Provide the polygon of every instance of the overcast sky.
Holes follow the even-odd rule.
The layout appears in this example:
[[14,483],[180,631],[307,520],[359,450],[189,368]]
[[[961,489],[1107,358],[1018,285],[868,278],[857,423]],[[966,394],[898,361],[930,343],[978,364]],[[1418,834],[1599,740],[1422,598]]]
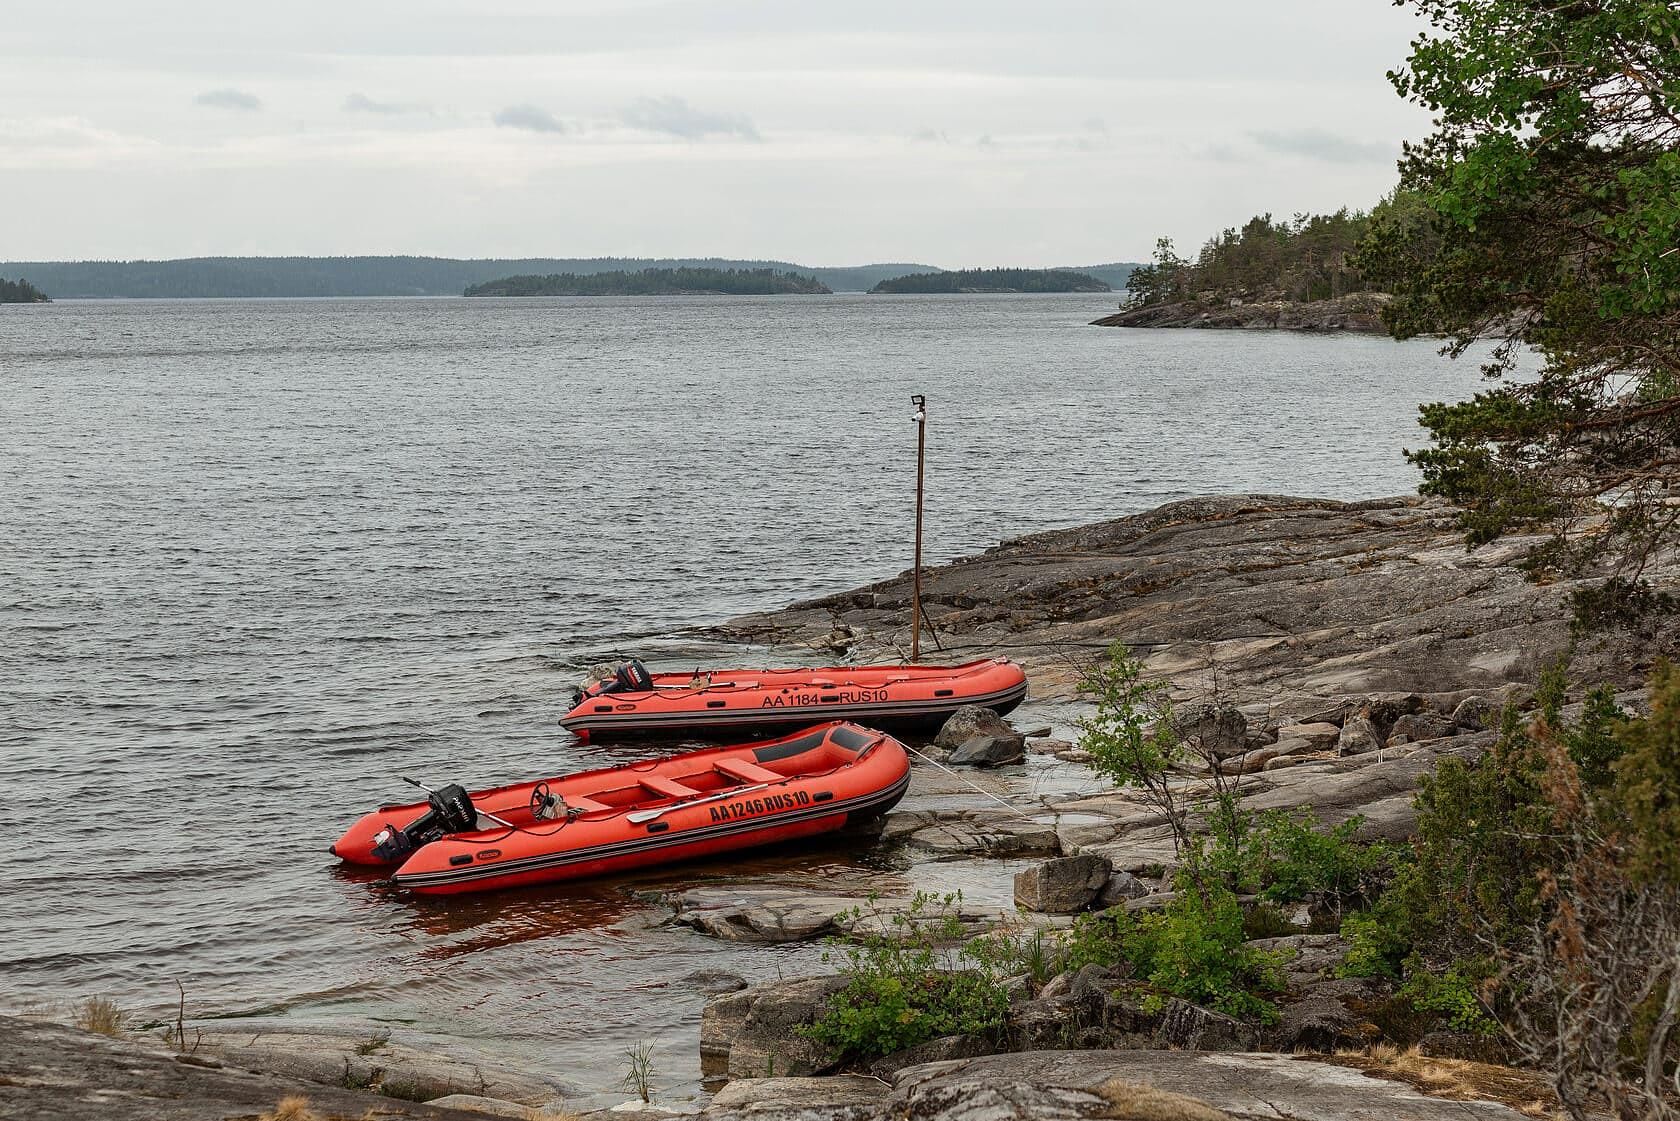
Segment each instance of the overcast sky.
[[1144,259],[1161,234],[1192,250],[1207,236],[1252,214],[1367,206],[1393,185],[1399,141],[1425,132],[1427,117],[1395,96],[1383,73],[1404,59],[1415,20],[1383,0],[1035,0],[676,0],[357,0],[78,2],[9,5],[0,26],[0,259],[167,257],[212,254],[420,253],[453,256],[704,255],[783,258],[816,265],[908,260],[943,265],[1044,265]]

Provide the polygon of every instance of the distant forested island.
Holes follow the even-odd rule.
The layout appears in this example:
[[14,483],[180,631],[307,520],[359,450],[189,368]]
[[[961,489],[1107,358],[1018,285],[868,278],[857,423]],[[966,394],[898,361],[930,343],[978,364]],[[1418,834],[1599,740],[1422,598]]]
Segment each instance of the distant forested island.
[[1040,293],[1107,292],[1112,290],[1109,284],[1089,274],[1065,269],[1016,269],[994,268],[922,273],[883,280],[870,289],[872,293],[916,294],[949,293]]
[[654,268],[631,271],[612,271],[583,274],[571,273],[513,276],[469,286],[463,291],[466,297],[499,296],[570,296],[706,294],[741,295],[830,294],[832,289],[812,277],[774,269]]
[[1130,299],[1118,313],[1095,322],[1104,326],[1278,327],[1287,329],[1381,331],[1381,314],[1390,297],[1381,285],[1364,276],[1358,253],[1376,223],[1407,228],[1424,221],[1413,198],[1397,193],[1368,213],[1353,209],[1276,221],[1270,214],[1259,215],[1208,240],[1193,260],[1179,257],[1169,239],[1160,239],[1153,263],[1136,268],[1126,284]]
[[37,303],[50,302],[50,298],[28,281],[21,278],[15,282],[0,278],[0,303]]
[[586,274],[655,268],[772,269],[811,276],[836,291],[864,292],[884,278],[935,269],[928,264],[888,263],[838,267],[814,267],[784,261],[713,258],[515,258],[461,259],[413,256],[349,256],[341,257],[206,257],[170,260],[99,261],[0,261],[0,276],[23,275],[61,299],[135,298],[276,298],[400,296],[459,296],[465,287],[517,275]]

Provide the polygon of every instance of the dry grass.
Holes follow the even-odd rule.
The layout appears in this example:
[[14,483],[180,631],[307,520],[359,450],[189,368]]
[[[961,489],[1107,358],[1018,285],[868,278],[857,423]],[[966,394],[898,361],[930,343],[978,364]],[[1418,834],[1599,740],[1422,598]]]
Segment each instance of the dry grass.
[[1112,1079],[1096,1088],[1096,1093],[1108,1101],[1109,1108],[1096,1116],[1116,1121],[1230,1121],[1229,1115],[1193,1098],[1118,1079]]
[[1490,1100],[1507,1105],[1530,1117],[1546,1119],[1561,1117],[1555,1098],[1544,1079],[1531,1072],[1498,1065],[1423,1055],[1416,1047],[1401,1050],[1383,1043],[1362,1051],[1342,1051],[1330,1056],[1298,1055],[1349,1066],[1371,1075],[1407,1083],[1432,1096],[1459,1101]]
[[124,1032],[127,1016],[113,1001],[101,996],[87,998],[75,1016],[73,1025],[83,1030],[112,1037],[120,1037]]
[[313,1110],[307,1097],[299,1095],[290,1095],[280,1100],[271,1112],[261,1115],[259,1121],[323,1121],[320,1115]]

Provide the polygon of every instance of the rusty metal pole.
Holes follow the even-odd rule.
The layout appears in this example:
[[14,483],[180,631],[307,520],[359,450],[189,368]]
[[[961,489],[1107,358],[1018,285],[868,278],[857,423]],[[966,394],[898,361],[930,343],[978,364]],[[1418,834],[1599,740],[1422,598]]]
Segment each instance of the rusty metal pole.
[[915,539],[914,549],[911,659],[913,663],[919,660],[920,632],[922,623],[921,588],[925,447],[926,413],[925,395],[912,395],[912,401],[916,411],[913,419],[918,427]]

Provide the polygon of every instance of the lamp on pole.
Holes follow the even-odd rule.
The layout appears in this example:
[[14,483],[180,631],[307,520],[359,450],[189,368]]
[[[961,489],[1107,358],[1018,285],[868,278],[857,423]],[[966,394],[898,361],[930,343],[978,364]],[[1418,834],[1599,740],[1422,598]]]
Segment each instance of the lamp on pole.
[[918,429],[915,533],[913,575],[911,662],[919,661],[920,634],[922,618],[921,599],[921,562],[922,548],[926,413],[926,400],[924,395],[911,395],[915,413],[912,418]]

